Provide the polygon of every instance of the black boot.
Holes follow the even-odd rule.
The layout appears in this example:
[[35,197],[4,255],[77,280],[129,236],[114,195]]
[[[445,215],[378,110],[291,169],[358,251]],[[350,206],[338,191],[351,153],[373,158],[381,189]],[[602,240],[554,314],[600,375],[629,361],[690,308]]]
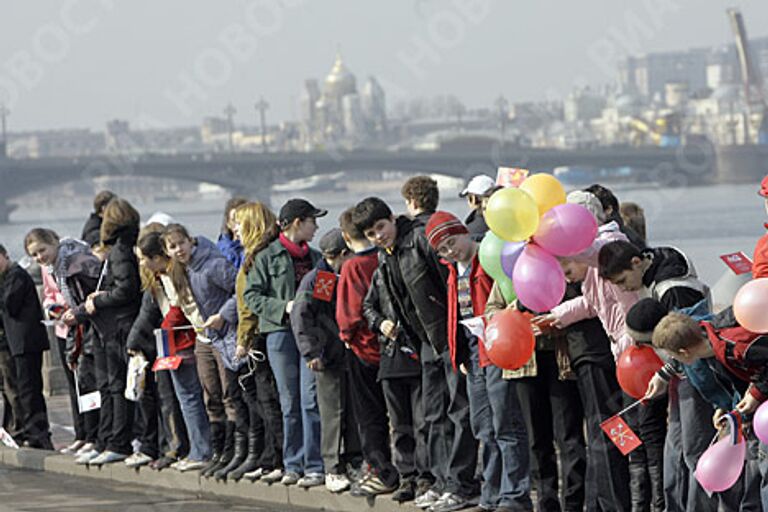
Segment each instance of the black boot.
[[645,464],[636,462],[634,463],[630,460],[629,468],[630,486],[631,512],[649,512],[650,496],[648,479]]
[[224,424],[219,423],[219,440],[218,457],[212,460],[201,473],[202,476],[207,478],[213,476],[214,473],[229,463],[233,454],[233,443],[234,423],[228,421]]
[[226,481],[229,474],[240,466],[245,460],[248,454],[248,438],[247,433],[235,431],[234,436],[234,453],[228,464],[214,472],[214,476],[217,481]]
[[207,477],[210,469],[216,466],[222,454],[224,442],[225,426],[223,422],[212,422],[210,426],[212,455],[210,461],[201,471],[201,475]]
[[261,455],[264,447],[263,432],[262,435],[252,429],[249,429],[248,434],[248,443],[247,456],[240,466],[231,472],[228,476],[228,478],[238,482],[243,476],[245,474],[255,470],[259,467]]
[[663,512],[665,509],[665,502],[663,476],[663,470],[662,465],[655,463],[649,463],[647,468],[650,482],[651,506],[650,508],[651,512]]

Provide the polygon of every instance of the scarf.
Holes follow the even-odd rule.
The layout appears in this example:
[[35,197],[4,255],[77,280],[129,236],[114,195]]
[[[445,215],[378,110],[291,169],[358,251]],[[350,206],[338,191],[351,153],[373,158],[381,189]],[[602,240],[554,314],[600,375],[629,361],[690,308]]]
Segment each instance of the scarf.
[[282,233],[280,233],[279,238],[280,242],[286,249],[292,258],[297,259],[303,259],[308,255],[309,251],[309,246],[307,242],[303,240],[299,245],[290,240]]
[[81,274],[94,279],[98,279],[101,272],[101,262],[90,251],[88,245],[81,241],[70,238],[64,238],[60,242],[55,262],[47,267],[49,274],[53,276],[62,294],[70,307],[79,305],[68,284],[67,278],[77,274]]

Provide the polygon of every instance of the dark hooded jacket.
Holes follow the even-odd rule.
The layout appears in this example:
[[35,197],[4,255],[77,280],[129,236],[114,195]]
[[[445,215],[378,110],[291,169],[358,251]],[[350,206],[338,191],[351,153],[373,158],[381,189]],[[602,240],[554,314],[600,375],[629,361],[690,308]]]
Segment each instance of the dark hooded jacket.
[[36,287],[32,278],[25,270],[16,263],[12,263],[5,273],[0,278],[0,311],[10,353],[15,356],[48,350],[49,346],[48,333],[42,324],[43,318],[42,309]]
[[108,335],[117,332],[127,336],[141,306],[141,288],[138,264],[134,249],[138,235],[138,226],[125,226],[117,231],[112,239],[103,241],[106,244],[112,246],[106,262],[106,269],[99,291],[105,292],[93,298],[96,312],[92,319],[103,340]]
[[489,229],[482,213],[480,209],[474,209],[469,213],[464,222],[473,240],[478,241],[482,240]]
[[673,247],[660,247],[643,250],[643,256],[653,262],[643,275],[643,285],[649,288],[653,297],[660,301],[669,310],[679,309],[690,307],[709,297],[709,289],[697,279],[695,270],[683,253]]
[[84,225],[81,236],[81,240],[88,244],[90,248],[100,241],[100,229],[102,222],[102,218],[94,212],[92,212]]

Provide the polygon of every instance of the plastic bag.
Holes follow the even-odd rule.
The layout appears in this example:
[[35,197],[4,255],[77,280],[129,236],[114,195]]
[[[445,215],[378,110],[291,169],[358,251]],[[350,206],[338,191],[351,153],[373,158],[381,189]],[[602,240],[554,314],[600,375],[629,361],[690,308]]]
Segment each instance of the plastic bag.
[[135,355],[130,357],[128,365],[126,386],[125,393],[125,398],[134,402],[139,401],[145,388],[146,382],[146,371],[149,364],[145,357],[141,355]]

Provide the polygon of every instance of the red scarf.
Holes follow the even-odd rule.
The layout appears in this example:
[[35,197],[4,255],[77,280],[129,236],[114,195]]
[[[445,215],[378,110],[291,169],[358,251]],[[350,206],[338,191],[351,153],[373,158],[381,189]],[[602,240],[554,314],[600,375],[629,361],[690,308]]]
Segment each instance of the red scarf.
[[280,233],[279,238],[280,242],[286,249],[289,253],[292,258],[297,259],[303,259],[308,255],[309,251],[309,246],[307,242],[303,240],[299,245],[290,240],[282,233]]

